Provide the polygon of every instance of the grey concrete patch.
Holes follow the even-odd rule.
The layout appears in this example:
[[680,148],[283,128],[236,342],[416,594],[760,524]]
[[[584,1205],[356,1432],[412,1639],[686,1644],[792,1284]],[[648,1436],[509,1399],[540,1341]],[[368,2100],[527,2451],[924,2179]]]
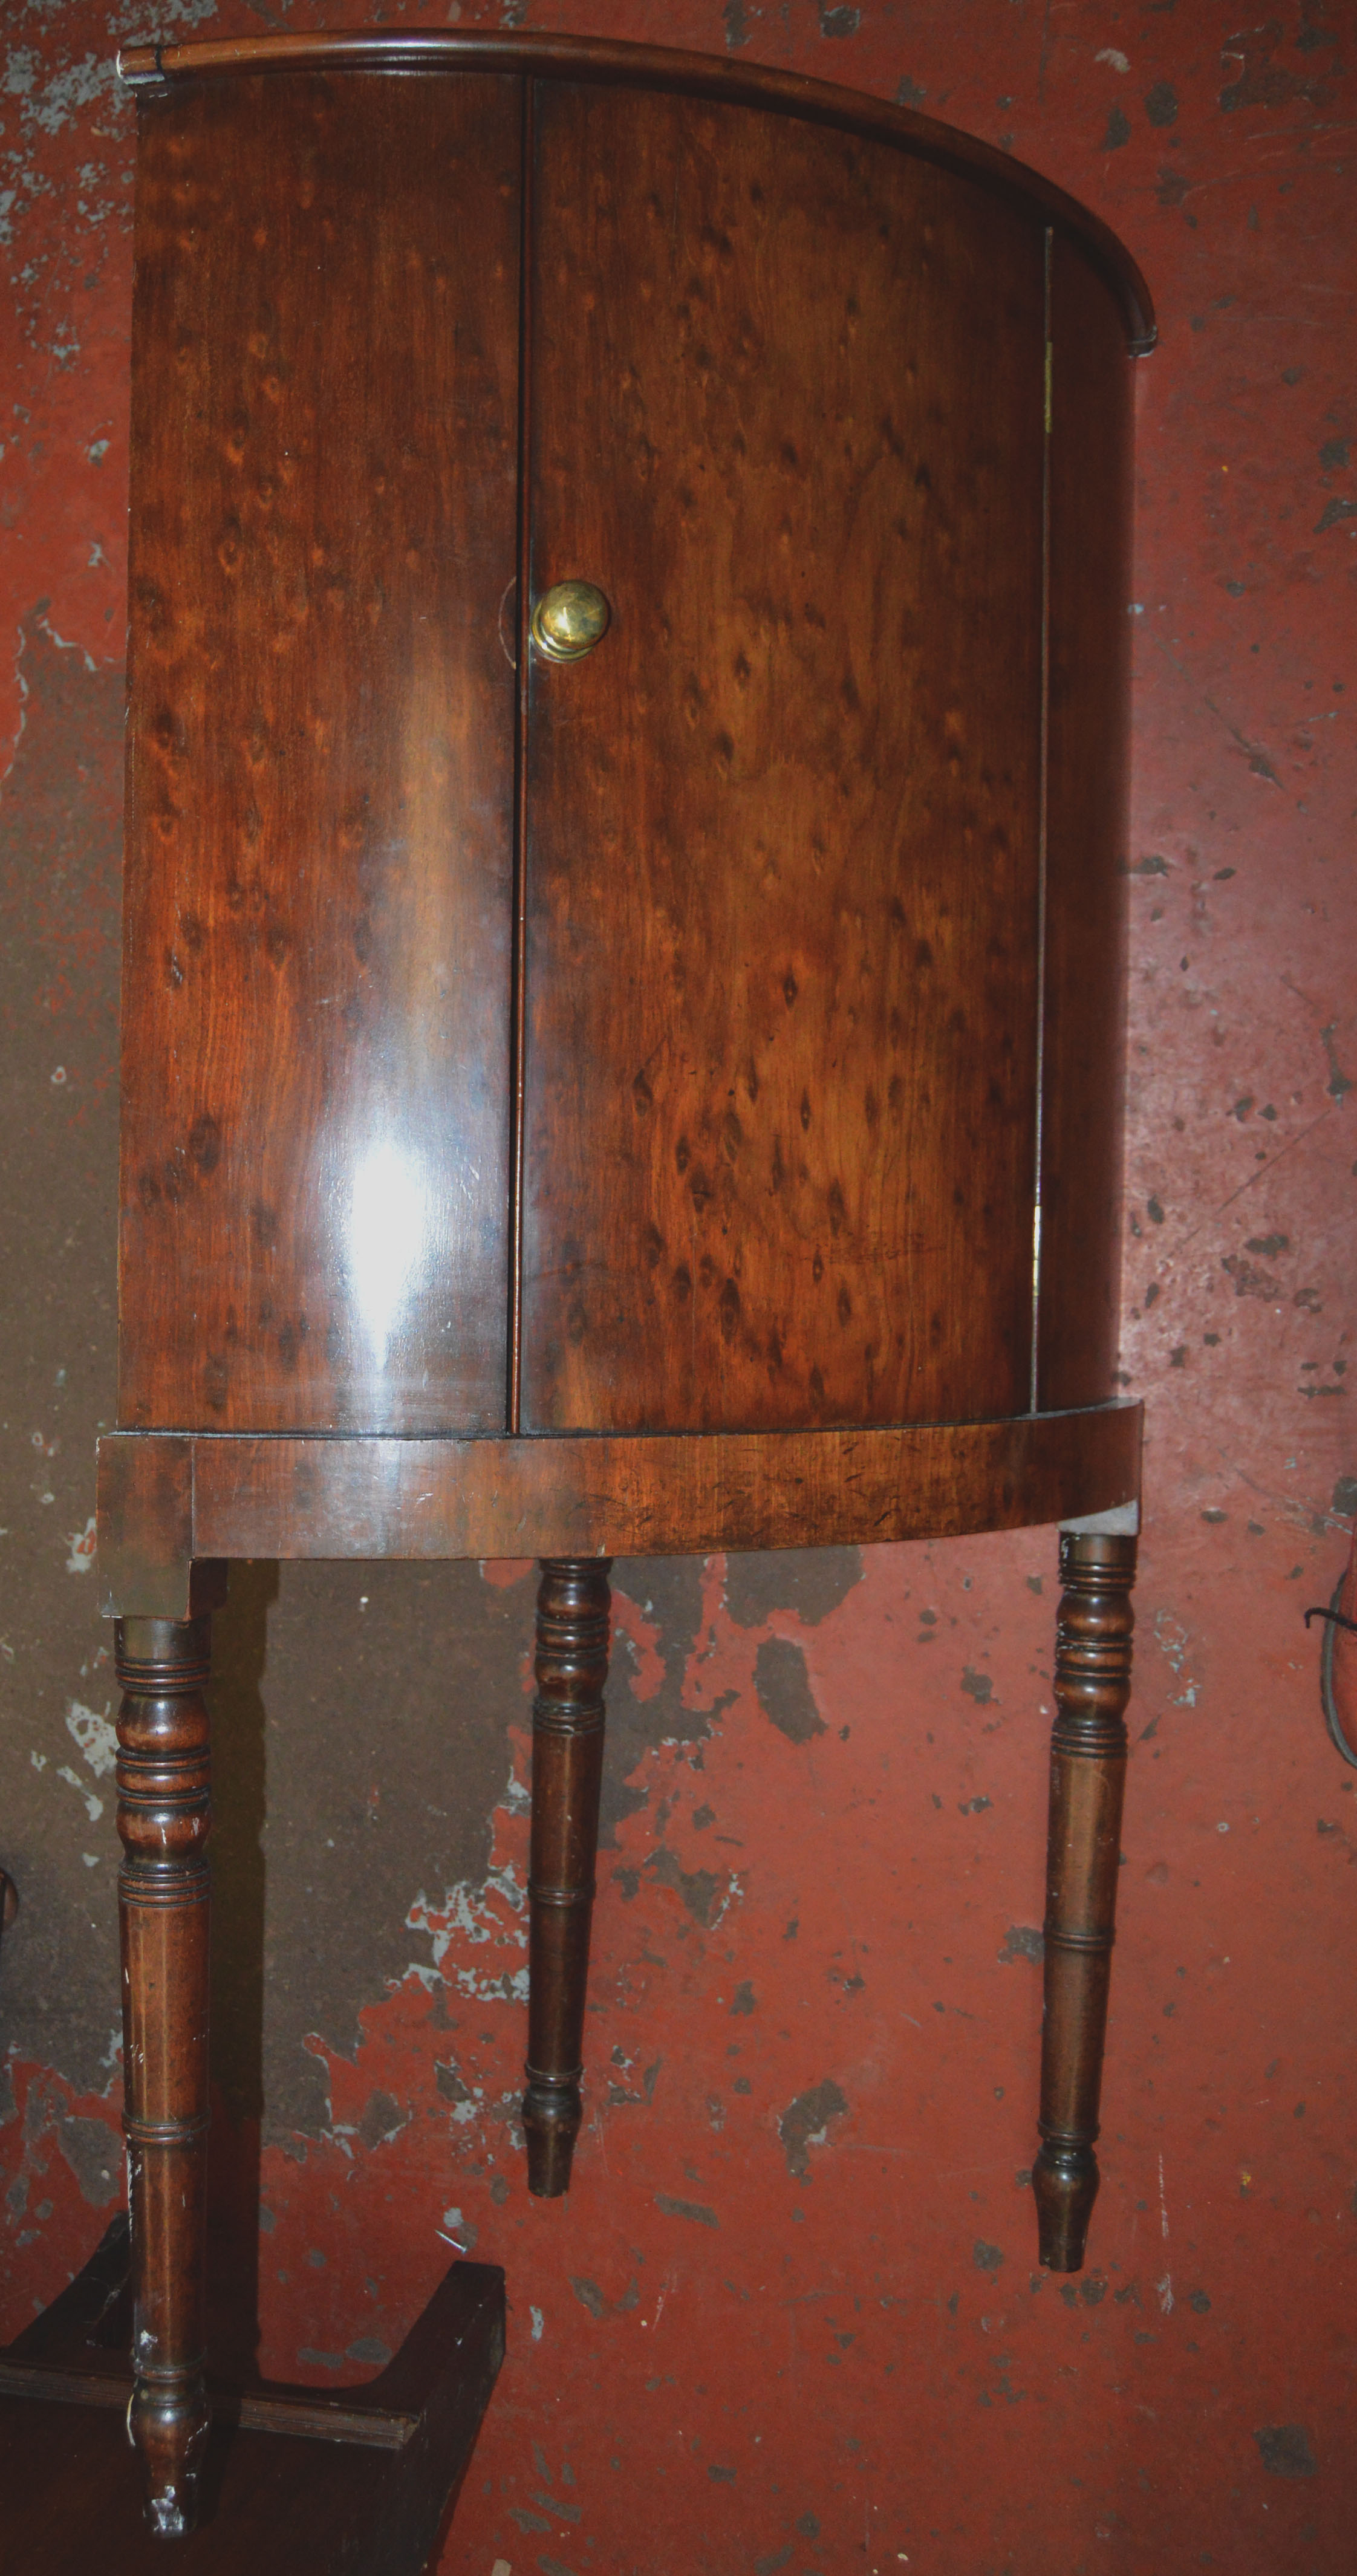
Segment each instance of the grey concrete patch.
[[857,1547],[732,1554],[727,1561],[724,1598],[731,1617],[743,1628],[760,1627],[774,1612],[793,1611],[805,1626],[816,1626],[838,1608],[864,1576],[863,1558]]
[[827,1730],[817,1709],[802,1648],[793,1640],[773,1636],[761,1642],[756,1656],[755,1683],[759,1702],[768,1719],[795,1745],[804,1745]]
[[3,1946],[6,2040],[17,2055],[60,2072],[78,2093],[101,2092],[108,2081],[110,2033],[119,2015],[116,1840],[110,1784],[87,1771],[65,1722],[74,1702],[102,1717],[111,1700],[110,1637],[97,1616],[94,1574],[67,1569],[94,1508],[93,1448],[98,1424],[113,1421],[117,1182],[117,1006],[123,674],[117,665],[89,671],[83,653],[57,645],[40,606],[25,623],[20,671],[26,688],[24,732],[0,804],[0,1187],[10,1311],[0,1345],[0,1584],[0,1861],[19,1886],[23,1907]]
[[74,2175],[84,2199],[93,2208],[103,2209],[122,2194],[124,2171],[122,2140],[119,2131],[101,2119],[56,2113],[54,2124],[62,2155]]
[[779,2130],[790,2174],[798,2180],[809,2180],[809,2147],[821,2143],[830,2121],[848,2110],[848,2101],[834,2079],[826,2078],[793,2100],[781,2116]]
[[1298,2424],[1258,2429],[1254,2435],[1265,2469],[1273,2476],[1292,2481],[1311,2478],[1318,2473],[1306,2429]]
[[648,1754],[666,1740],[699,1745],[708,1738],[712,1721],[730,1701],[696,1691],[693,1706],[685,1703],[685,1676],[701,1639],[703,1566],[697,1558],[640,1558],[618,1561],[612,1582],[658,1630],[657,1650],[662,1666],[662,1682],[654,1697],[639,1696],[644,1686],[631,1641],[615,1627],[607,1699],[607,1736],[600,1821],[600,1844],[615,1849],[619,1823],[646,1803],[647,1789],[636,1781]]

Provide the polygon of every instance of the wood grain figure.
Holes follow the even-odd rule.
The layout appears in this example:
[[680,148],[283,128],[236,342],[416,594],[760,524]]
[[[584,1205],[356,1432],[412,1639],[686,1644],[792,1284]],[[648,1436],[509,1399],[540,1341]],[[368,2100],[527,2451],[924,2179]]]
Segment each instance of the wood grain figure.
[[[1042,539],[1044,228],[886,147],[675,97],[638,103],[611,89],[555,85],[536,110],[530,482],[534,587],[586,567],[614,608],[607,638],[579,669],[535,668],[529,726],[522,1429],[714,1429],[943,1419],[1010,1412],[1028,1400],[1036,1119]],[[967,393],[981,329],[1006,402],[977,406]]]

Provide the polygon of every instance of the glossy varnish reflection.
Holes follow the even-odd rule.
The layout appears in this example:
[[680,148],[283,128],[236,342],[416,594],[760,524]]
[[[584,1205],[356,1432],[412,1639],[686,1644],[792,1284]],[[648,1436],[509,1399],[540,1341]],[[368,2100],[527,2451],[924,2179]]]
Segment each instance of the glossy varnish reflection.
[[536,107],[531,486],[534,585],[582,573],[608,594],[613,624],[585,663],[534,672],[528,744],[523,1429],[721,1427],[983,1416],[1027,1401],[1034,1170],[1042,512],[1043,227],[888,148],[702,102],[551,84]]
[[502,76],[422,84],[313,75],[189,86],[143,110],[137,227],[129,823],[127,839],[120,1415],[129,1425],[501,1429],[504,1423],[514,674],[500,635],[500,605],[516,559],[520,83]]

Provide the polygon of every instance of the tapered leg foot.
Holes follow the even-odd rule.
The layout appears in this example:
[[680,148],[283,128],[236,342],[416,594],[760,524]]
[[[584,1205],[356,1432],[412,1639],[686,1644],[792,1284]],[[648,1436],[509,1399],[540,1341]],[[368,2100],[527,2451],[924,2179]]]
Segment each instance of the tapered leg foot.
[[1057,1624],[1054,1725],[1052,1730],[1039,2151],[1033,2173],[1041,2264],[1057,2272],[1081,2270],[1100,2176],[1095,2155],[1114,1925],[1127,1740],[1124,1716],[1130,1689],[1136,1539],[1132,1536],[1064,1533],[1060,1536],[1062,1592]]
[[523,2103],[523,2118],[527,2143],[529,2191],[538,2198],[562,2196],[570,2186],[574,2144],[582,2119],[581,2064],[555,2085],[529,2062],[526,2068],[528,2084]]
[[1033,2171],[1033,2191],[1037,2206],[1040,2264],[1058,2273],[1077,2272],[1083,2268],[1089,2225],[1101,2178],[1092,2146],[1068,2146],[1044,2137]]
[[556,2197],[567,2191],[581,2115],[582,2042],[599,1810],[609,1633],[611,1560],[543,1560],[537,1606],[530,1878],[529,2045],[522,2113],[527,2142],[529,2190],[537,2197]]
[[147,2525],[159,2538],[182,2538],[196,2527],[199,2476],[211,2421],[204,2379],[204,2242],[208,2088],[208,1940],[209,1724],[204,1692],[210,1668],[210,1616],[180,1622],[129,1618],[116,1623],[116,1667],[124,1692],[118,1722],[118,1829],[126,1852],[119,1882],[123,1958],[125,2129],[127,2135],[132,2256],[134,2385],[127,2426],[142,2466]]
[[160,2388],[143,2376],[139,2377],[127,2413],[128,2436],[141,2462],[146,2523],[156,2538],[183,2539],[198,2526],[199,2480],[210,2429],[210,2411],[205,2390],[183,2385]]

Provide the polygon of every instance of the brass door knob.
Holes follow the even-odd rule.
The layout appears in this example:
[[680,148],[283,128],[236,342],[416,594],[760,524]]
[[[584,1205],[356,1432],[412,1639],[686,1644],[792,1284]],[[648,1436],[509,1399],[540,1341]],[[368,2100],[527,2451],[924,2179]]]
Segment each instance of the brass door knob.
[[571,662],[590,652],[602,638],[610,621],[610,606],[605,594],[592,583],[572,579],[555,584],[539,597],[533,609],[530,624],[532,640],[540,653],[553,662]]

